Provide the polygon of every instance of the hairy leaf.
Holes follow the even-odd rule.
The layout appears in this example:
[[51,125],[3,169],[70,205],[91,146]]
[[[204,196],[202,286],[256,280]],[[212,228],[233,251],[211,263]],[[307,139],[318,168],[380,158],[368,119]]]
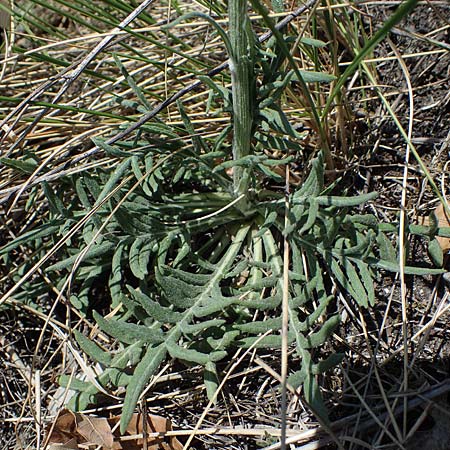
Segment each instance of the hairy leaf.
[[144,325],[138,325],[117,320],[106,320],[94,310],[93,316],[99,326],[102,330],[118,340],[127,344],[132,344],[139,341],[157,344],[164,341],[164,336],[160,329],[151,329]]
[[122,434],[124,434],[130,421],[139,398],[150,378],[156,371],[164,359],[166,358],[167,350],[165,344],[161,344],[155,347],[151,346],[148,347],[144,356],[138,364],[130,381],[126,394],[120,422],[120,430]]

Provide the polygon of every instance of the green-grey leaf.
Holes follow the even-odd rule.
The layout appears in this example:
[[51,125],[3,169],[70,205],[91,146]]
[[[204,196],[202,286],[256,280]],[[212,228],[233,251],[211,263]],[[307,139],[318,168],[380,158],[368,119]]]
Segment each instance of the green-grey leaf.
[[270,297],[259,299],[248,299],[247,297],[241,300],[236,300],[235,303],[248,308],[254,309],[258,309],[262,311],[266,310],[270,310],[275,308],[279,306],[281,302],[281,295],[277,294]]
[[256,321],[240,324],[235,325],[235,328],[243,332],[255,334],[264,333],[268,331],[268,330],[272,330],[276,331],[281,329],[281,317],[277,317],[261,321]]
[[101,329],[114,338],[125,344],[132,344],[136,342],[141,341],[156,344],[160,343],[164,341],[164,336],[161,330],[151,329],[144,325],[138,325],[117,320],[106,320],[94,310],[93,316]]
[[123,295],[122,292],[121,279],[122,281],[122,256],[124,252],[125,246],[125,242],[120,242],[117,246],[113,254],[111,262],[111,270],[108,285],[109,283],[109,288],[112,302],[112,306],[115,307],[119,304]]
[[140,396],[150,378],[156,371],[166,357],[167,352],[165,344],[161,344],[156,347],[149,346],[144,356],[135,369],[133,376],[128,385],[125,397],[120,424],[120,430],[122,434],[125,434],[128,425],[131,419]]
[[319,205],[317,201],[316,201],[314,197],[312,197],[310,201],[309,207],[308,210],[308,215],[307,219],[305,223],[299,231],[299,235],[302,235],[308,231],[309,231],[316,221],[319,210]]
[[96,400],[96,392],[92,393],[88,391],[84,392],[81,392],[74,395],[72,397],[67,405],[68,410],[77,411],[84,410],[90,405],[95,404]]
[[293,198],[294,205],[297,198],[307,197],[315,197],[319,195],[323,190],[324,168],[323,157],[321,153],[319,153],[318,157],[313,160],[311,170],[308,176],[301,186],[299,190],[294,193]]
[[343,260],[343,268],[345,272],[352,287],[349,291],[360,306],[367,308],[368,306],[368,299],[366,291],[360,279],[360,277],[352,263],[345,257]]
[[370,306],[374,306],[375,302],[375,298],[374,281],[370,272],[369,266],[364,262],[359,260],[355,260],[355,264],[357,265],[362,282],[367,292],[367,296],[368,300]]
[[99,362],[105,366],[109,366],[111,362],[111,355],[103,350],[95,343],[90,339],[86,337],[77,330],[74,330],[74,334],[75,338],[83,351],[89,356],[93,359]]
[[327,320],[321,327],[319,331],[308,336],[306,339],[309,345],[309,348],[316,348],[325,343],[327,339],[331,337],[332,334],[339,324],[340,322],[340,316],[333,316]]
[[[213,399],[216,391],[217,391],[219,385],[217,371],[215,363],[211,361],[208,361],[205,366],[204,375],[204,380],[207,396],[209,400]],[[214,400],[214,405],[216,402]]]
[[96,201],[97,205],[101,203],[113,189],[118,182],[122,179],[129,170],[131,163],[131,158],[127,158],[120,163],[112,172],[112,174],[108,180],[105,184]]
[[64,224],[64,221],[56,221],[36,228],[28,232],[19,235],[16,239],[0,248],[0,255],[6,254],[12,250],[19,246],[35,240],[40,239],[44,237],[52,235],[59,230],[60,226]]
[[194,315],[199,318],[207,316],[218,312],[222,310],[236,302],[237,298],[235,297],[231,297],[215,296],[211,295],[208,302],[200,305],[196,305],[193,310]]
[[429,255],[433,262],[436,266],[441,267],[443,266],[443,257],[444,257],[442,249],[437,239],[432,239],[428,246],[428,251]]
[[135,289],[128,285],[127,288],[135,300],[140,303],[146,312],[152,317],[159,322],[163,324],[174,324],[182,320],[184,316],[181,312],[174,311],[167,307],[161,306],[158,302],[154,301],[149,297],[143,293]]
[[87,390],[91,385],[91,383],[77,379],[77,378],[67,375],[62,375],[58,378],[58,382],[60,386],[77,391],[83,392]]
[[298,389],[304,382],[306,377],[306,373],[302,370],[298,370],[290,375],[288,378],[288,384],[290,384],[294,389]]
[[106,143],[104,139],[93,137],[95,138],[91,138],[95,146],[99,147],[103,150],[108,154],[112,156],[121,158],[126,157],[130,157],[131,153],[127,151],[122,150],[116,145],[111,145]]
[[219,327],[227,322],[222,319],[212,319],[193,324],[185,324],[184,322],[180,322],[180,328],[184,334],[195,334],[200,332],[206,329],[209,329],[213,327]]
[[[326,73],[322,72],[308,71],[303,71],[301,70],[299,71],[305,83],[329,83],[335,80],[336,80],[336,76]],[[298,81],[298,77],[294,74],[293,73],[292,80],[293,81]]]
[[[248,337],[238,340],[238,345],[243,348],[249,348],[251,347],[256,348],[281,348],[281,335],[269,335],[262,338],[258,337]],[[295,338],[294,334],[291,331],[288,335],[288,342],[291,343],[293,342]]]
[[[446,271],[443,269],[435,269],[422,267],[404,266],[404,273],[410,275],[438,275],[443,273]],[[368,258],[367,261],[370,265],[389,271],[394,272],[400,272],[400,268],[399,264],[394,262],[373,258]]]
[[394,247],[391,240],[383,232],[379,232],[376,238],[379,250],[379,255],[381,260],[389,261],[395,263],[397,260],[397,255]]
[[339,265],[339,263],[333,258],[331,258],[331,263],[330,267],[333,274],[344,289],[355,299],[359,298],[357,294],[354,290],[352,285],[347,278]]
[[327,44],[326,42],[308,37],[301,37],[300,40],[301,43],[306,45],[314,47],[321,48],[325,47]]
[[350,197],[332,196],[320,196],[315,199],[319,205],[326,206],[347,207],[358,206],[368,201],[375,199],[379,195],[375,192],[359,195]]
[[[116,244],[112,242],[104,242],[98,245],[94,245],[88,250],[83,259],[88,260],[102,256],[108,253],[113,251],[116,246]],[[64,269],[72,267],[75,262],[79,256],[78,254],[65,259],[50,266],[45,270],[50,271],[55,271]]]
[[197,364],[204,365],[209,361],[215,362],[220,360],[224,358],[228,353],[224,351],[220,351],[212,352],[208,354],[202,353],[196,350],[182,347],[175,343],[171,341],[166,341],[166,347],[171,357],[190,362]]
[[5,157],[0,157],[0,162],[6,166],[17,170],[22,172],[26,174],[30,174],[34,172],[37,167],[37,162],[33,159],[20,160],[18,159],[13,159]]
[[130,269],[137,278],[144,280],[148,272],[148,268],[149,260],[154,244],[154,239],[146,237],[147,238],[137,238],[130,247],[129,256]]
[[339,353],[335,353],[330,355],[324,360],[323,360],[312,366],[312,373],[316,375],[318,375],[322,374],[336,366],[341,363],[345,355]]
[[283,0],[271,0],[272,7],[274,11],[274,12],[279,13],[284,12],[284,4]]
[[307,402],[313,411],[313,413],[319,416],[325,423],[329,422],[327,410],[323,401],[319,386],[316,379],[314,375],[308,374],[305,379],[303,385],[304,392],[305,398]]

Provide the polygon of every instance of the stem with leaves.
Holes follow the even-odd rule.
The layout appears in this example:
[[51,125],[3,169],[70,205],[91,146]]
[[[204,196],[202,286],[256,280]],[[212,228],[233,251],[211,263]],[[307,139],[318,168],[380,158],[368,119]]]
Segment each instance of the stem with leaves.
[[[230,67],[232,82],[233,114],[233,159],[236,161],[251,154],[251,137],[253,122],[253,97],[255,93],[254,85],[253,65],[254,41],[247,9],[247,0],[229,0],[229,30],[231,47],[230,62]],[[239,208],[246,210],[247,198],[250,176],[249,169],[238,165],[233,168],[234,193],[236,197],[245,194]]]

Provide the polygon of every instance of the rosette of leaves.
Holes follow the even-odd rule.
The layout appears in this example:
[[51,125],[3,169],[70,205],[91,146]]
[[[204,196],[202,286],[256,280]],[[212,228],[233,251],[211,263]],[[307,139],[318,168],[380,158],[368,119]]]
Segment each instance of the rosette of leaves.
[[[332,196],[324,186],[324,165],[321,155],[314,160],[308,178],[290,195],[289,228],[285,227],[285,200],[275,191],[270,194],[265,189],[255,192],[251,208],[244,215],[239,209],[227,208],[233,198],[223,190],[209,191],[206,187],[226,181],[225,177],[216,180],[218,171],[203,158],[204,170],[190,170],[185,154],[179,162],[193,182],[197,181],[199,193],[169,193],[163,189],[164,183],[142,185],[117,211],[101,243],[95,244],[81,267],[110,265],[109,286],[114,305],[123,304],[123,314],[108,320],[94,313],[99,328],[117,340],[119,346],[113,357],[78,332],[76,337],[81,347],[105,368],[94,384],[72,380],[71,387],[79,392],[71,400],[71,407],[83,408],[94,401],[100,385],[105,390],[119,385],[127,387],[122,420],[125,427],[144,388],[164,360],[173,358],[205,366],[205,383],[210,395],[215,391],[219,377],[215,366],[237,347],[279,348],[281,344],[280,334],[283,261],[280,252],[283,234],[288,236],[292,254],[289,289],[290,329],[288,338],[301,358],[301,366],[291,374],[290,383],[295,387],[303,385],[306,399],[322,416],[326,417],[316,377],[340,360],[340,356],[333,354],[325,359],[320,359],[318,350],[331,336],[339,321],[326,279],[331,276],[362,308],[374,304],[374,270],[378,267],[397,267],[396,252],[372,215],[351,215],[351,208],[376,197],[372,194],[346,198]],[[171,180],[169,167],[162,167],[160,179]],[[255,177],[262,176],[257,167],[265,161],[261,157],[253,167]],[[54,270],[69,264],[67,260],[50,268]],[[172,167],[174,177],[181,167]],[[141,173],[135,168],[136,177],[141,179]],[[204,178],[204,171],[209,172],[208,180]],[[64,377],[62,385],[70,381]]]

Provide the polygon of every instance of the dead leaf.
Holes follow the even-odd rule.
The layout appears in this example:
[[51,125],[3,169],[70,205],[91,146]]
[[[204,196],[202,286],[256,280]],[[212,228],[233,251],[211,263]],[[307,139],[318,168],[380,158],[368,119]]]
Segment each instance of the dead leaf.
[[71,439],[65,443],[55,443],[49,444],[46,448],[49,450],[77,450],[79,447],[76,439],[73,438]]
[[[450,227],[450,219],[446,212],[444,207],[441,202],[436,208],[433,213],[435,216],[439,227]],[[440,236],[436,236],[436,238],[443,251],[446,252],[450,250],[450,238]],[[429,217],[422,217],[420,221],[421,225],[430,226],[430,221]]]
[[101,418],[72,412],[64,409],[57,418],[53,426],[50,430],[51,432],[48,439],[49,446],[53,449],[76,449],[80,448],[80,444],[91,444],[100,445],[103,450],[112,450],[114,437],[110,426],[106,418]]
[[61,414],[59,414],[55,424],[55,428],[64,433],[72,434],[76,430],[77,420],[76,414],[71,411],[67,410],[63,410]]
[[[434,213],[438,221],[439,227],[450,227],[450,220],[448,216],[442,203],[435,209]],[[438,236],[436,237],[441,247],[444,252],[450,250],[450,238],[446,237]]]
[[[120,438],[114,443],[113,450],[141,450],[144,448],[144,439],[142,435],[144,431],[142,414],[134,414],[131,419],[126,431],[125,436],[136,436],[135,439],[120,440]],[[147,450],[182,450],[183,446],[175,436],[165,436],[157,437],[147,436]],[[172,430],[172,426],[170,420],[160,416],[148,414],[146,422],[146,433],[150,434],[155,433],[164,433]],[[113,428],[120,420],[120,416],[116,416],[108,420]]]
[[[86,445],[93,444],[104,450],[141,450],[145,447],[149,450],[182,450],[183,446],[175,436],[165,436],[165,432],[173,430],[170,420],[160,416],[147,414],[145,432],[150,435],[146,439],[146,447],[144,443],[143,414],[133,414],[124,436],[120,435],[118,424],[121,416],[116,416],[109,419],[76,413],[64,409],[59,415],[49,433],[48,442],[50,450],[66,450],[86,448]],[[161,436],[153,437],[151,433],[161,433]]]
[[78,440],[76,436],[76,431],[77,421],[76,414],[67,410],[63,410],[58,416],[53,426],[47,431],[51,433],[48,438],[48,443],[50,444],[50,448],[58,448],[63,449],[67,448],[74,449],[78,449]]
[[82,419],[77,428],[77,432],[85,439],[88,444],[92,443],[103,447],[103,449],[112,449],[114,440],[110,424],[106,418],[93,417],[85,415],[81,415]]

